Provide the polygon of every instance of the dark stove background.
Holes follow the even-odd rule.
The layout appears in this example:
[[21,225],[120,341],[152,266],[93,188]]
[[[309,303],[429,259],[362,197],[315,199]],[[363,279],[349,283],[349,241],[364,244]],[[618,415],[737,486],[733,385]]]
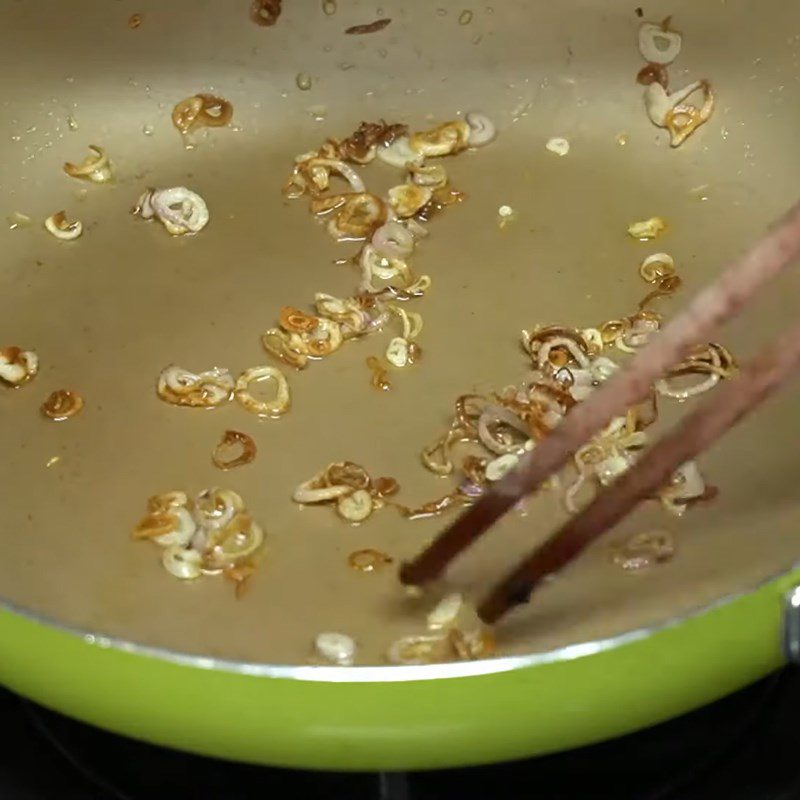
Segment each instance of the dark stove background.
[[286,798],[341,798],[345,800],[470,800],[474,798],[515,797],[542,800],[800,800],[800,749],[797,742],[797,721],[800,710],[800,670],[789,668],[724,700],[676,720],[618,740],[554,756],[489,767],[403,775],[337,774],[271,769],[238,765],[186,755],[123,739],[61,717],[0,690],[0,714],[7,728],[0,756],[0,800],[159,800],[282,800]]

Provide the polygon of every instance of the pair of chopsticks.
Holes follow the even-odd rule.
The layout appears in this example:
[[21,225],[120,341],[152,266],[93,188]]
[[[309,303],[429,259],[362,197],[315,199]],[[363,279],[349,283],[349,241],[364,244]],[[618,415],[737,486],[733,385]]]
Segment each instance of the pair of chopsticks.
[[[739,313],[756,293],[800,254],[800,202],[745,253],[729,265],[718,279],[701,291],[628,365],[567,415],[560,426],[521,459],[518,465],[493,486],[415,559],[401,566],[400,579],[406,585],[423,585],[437,578],[452,560],[488,530],[503,515],[565,465],[577,449],[612,420],[646,398],[654,382],[683,360],[692,347],[711,338],[722,324]],[[800,362],[800,324],[795,325],[764,348],[731,380],[649,449],[634,467],[607,488],[497,584],[478,607],[479,617],[488,624],[494,623],[513,607],[525,603],[545,576],[553,574],[573,560],[581,551],[669,481],[675,469],[707,448],[787,381]]]

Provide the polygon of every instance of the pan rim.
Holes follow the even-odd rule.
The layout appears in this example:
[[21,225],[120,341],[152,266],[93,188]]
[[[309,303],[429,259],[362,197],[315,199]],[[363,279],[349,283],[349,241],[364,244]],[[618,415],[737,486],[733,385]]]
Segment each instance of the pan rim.
[[372,665],[364,666],[290,665],[221,658],[185,652],[108,635],[66,623],[13,602],[0,595],[0,610],[83,640],[86,645],[153,659],[179,666],[234,674],[247,677],[281,679],[317,683],[385,683],[423,681],[486,676],[574,660],[607,652],[642,640],[718,610],[779,580],[800,569],[800,559],[778,573],[772,574],[745,590],[724,595],[707,604],[693,608],[682,615],[608,637],[569,644],[548,651],[457,662],[422,665]]

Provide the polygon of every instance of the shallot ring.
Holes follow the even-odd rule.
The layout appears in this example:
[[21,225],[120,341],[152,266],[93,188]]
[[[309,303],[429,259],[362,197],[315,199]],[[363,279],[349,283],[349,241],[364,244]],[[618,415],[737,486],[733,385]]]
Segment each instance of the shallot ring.
[[[221,470],[227,470],[250,463],[254,460],[257,450],[254,440],[247,434],[234,430],[226,430],[212,453],[212,463]],[[238,444],[243,451],[237,456],[227,460],[223,458],[222,453],[224,449]]]
[[[234,389],[234,397],[245,409],[260,416],[273,418],[281,416],[289,410],[291,402],[289,386],[285,376],[279,368],[268,366],[260,366],[247,369],[237,380]],[[251,382],[268,379],[276,381],[276,395],[274,399],[269,401],[259,401],[250,393],[249,389]]]

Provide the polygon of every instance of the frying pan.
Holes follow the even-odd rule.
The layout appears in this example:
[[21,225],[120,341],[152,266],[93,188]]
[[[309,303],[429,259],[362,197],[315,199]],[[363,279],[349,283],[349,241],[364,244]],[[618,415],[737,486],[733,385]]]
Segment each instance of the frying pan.
[[[324,667],[303,663],[308,618],[342,625],[327,604],[365,631],[370,608],[384,602],[388,628],[402,630],[408,619],[386,599],[398,589],[391,573],[353,591],[340,565],[348,550],[379,541],[399,557],[411,555],[442,524],[439,519],[410,530],[386,518],[350,532],[318,509],[300,513],[288,500],[292,487],[325,463],[345,457],[409,475],[417,465],[407,421],[439,408],[424,430],[432,435],[464,385],[497,384],[521,368],[513,337],[526,324],[597,319],[638,300],[636,266],[647,251],[624,235],[627,223],[658,214],[669,220],[663,246],[677,256],[688,292],[698,288],[796,198],[800,164],[795,156],[800,95],[800,11],[792,3],[658,1],[641,9],[644,20],[672,16],[685,41],[674,81],[708,77],[719,96],[714,118],[674,151],[646,118],[636,76],[638,15],[632,5],[615,1],[385,4],[340,1],[333,15],[316,3],[288,3],[274,27],[255,26],[244,2],[78,2],[54,5],[5,1],[0,4],[3,70],[0,177],[6,214],[25,213],[36,223],[2,230],[0,340],[36,348],[43,368],[31,385],[0,393],[3,558],[0,562],[0,679],[9,688],[79,719],[151,742],[235,760],[313,768],[404,769],[476,764],[574,747],[653,724],[724,695],[773,670],[795,651],[793,587],[800,582],[800,507],[796,499],[796,396],[789,393],[733,435],[703,463],[721,489],[719,502],[687,514],[676,560],[643,577],[611,570],[603,542],[499,629],[497,658],[419,666],[381,666],[376,650],[361,667]],[[371,396],[359,343],[338,361],[290,378],[297,406],[285,419],[256,425],[259,461],[230,479],[268,529],[269,563],[240,602],[221,583],[179,584],[160,571],[151,547],[131,542],[127,534],[148,494],[182,485],[220,482],[207,457],[228,411],[184,415],[155,401],[151,381],[166,362],[259,364],[258,337],[281,305],[352,283],[302,207],[284,202],[279,190],[295,155],[372,117],[427,125],[474,108],[487,112],[500,129],[497,142],[452,164],[453,178],[470,196],[438,222],[420,258],[436,283],[426,307],[425,362],[387,397]],[[196,237],[174,239],[126,213],[146,185],[194,186],[209,202],[212,224]],[[473,593],[549,529],[553,518],[544,512],[513,523],[526,534],[503,547],[503,525],[447,578]],[[234,126],[211,131],[187,151],[168,117],[175,102],[200,90],[221,94],[234,104]],[[753,316],[725,331],[726,343],[740,355],[795,310],[796,274],[765,295]],[[96,141],[108,149],[118,172],[114,186],[83,186],[60,171]],[[78,386],[88,401],[82,416],[54,426],[35,411],[47,391]],[[77,242],[55,241],[40,222],[62,206],[85,223]],[[392,19],[386,29],[359,37],[343,31],[381,16]],[[560,159],[543,146],[552,135],[569,138],[572,151]],[[501,232],[495,223],[499,204],[515,208],[516,222]],[[625,525],[664,524],[655,509]]]

